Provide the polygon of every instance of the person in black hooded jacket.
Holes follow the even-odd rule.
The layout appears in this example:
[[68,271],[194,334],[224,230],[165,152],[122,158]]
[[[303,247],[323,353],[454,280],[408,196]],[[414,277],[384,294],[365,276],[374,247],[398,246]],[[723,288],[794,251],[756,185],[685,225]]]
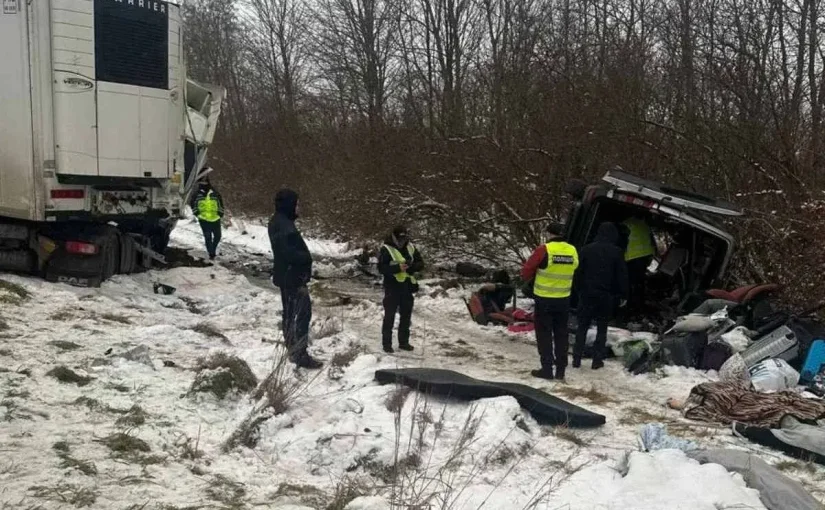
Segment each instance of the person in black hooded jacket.
[[383,302],[384,312],[382,331],[383,350],[388,353],[393,353],[392,340],[392,334],[396,314],[400,312],[398,336],[399,349],[412,352],[413,348],[409,343],[410,335],[411,319],[414,303],[414,294],[419,290],[415,275],[423,269],[424,263],[420,252],[409,242],[407,230],[404,226],[397,226],[385,240],[378,257],[378,270],[384,277],[384,298]]
[[596,322],[597,332],[592,365],[593,370],[604,366],[603,360],[607,337],[608,323],[617,299],[626,300],[629,286],[627,266],[624,260],[624,252],[618,245],[620,232],[614,223],[605,222],[599,226],[594,241],[581,249],[579,253],[579,266],[575,275],[574,284],[579,297],[577,318],[578,328],[573,355],[573,368],[580,367],[588,330],[592,322]]
[[291,360],[301,367],[313,369],[321,368],[322,364],[311,357],[307,352],[309,329],[312,314],[310,297],[307,286],[310,281],[312,272],[312,258],[307,246],[296,226],[298,198],[297,193],[289,189],[282,189],[275,195],[275,213],[268,224],[268,232],[273,255],[272,282],[280,289],[283,308],[282,326],[284,338]]

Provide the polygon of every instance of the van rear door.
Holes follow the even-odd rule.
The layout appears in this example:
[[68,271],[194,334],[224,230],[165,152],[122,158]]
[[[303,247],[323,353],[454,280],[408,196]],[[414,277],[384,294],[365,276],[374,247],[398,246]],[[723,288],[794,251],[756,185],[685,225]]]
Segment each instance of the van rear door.
[[606,173],[602,180],[616,187],[618,190],[640,196],[677,209],[688,209],[725,216],[741,216],[744,212],[731,203],[721,200],[715,199],[696,193],[671,187],[638,177],[619,170],[611,170]]

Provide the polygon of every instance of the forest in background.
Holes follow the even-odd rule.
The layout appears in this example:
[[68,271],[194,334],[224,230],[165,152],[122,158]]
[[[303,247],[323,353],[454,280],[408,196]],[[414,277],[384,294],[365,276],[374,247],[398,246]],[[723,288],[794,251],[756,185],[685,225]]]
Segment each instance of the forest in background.
[[428,244],[512,259],[517,249],[537,243],[547,220],[562,217],[570,204],[563,188],[573,178],[596,180],[612,167],[732,201],[746,210],[746,216],[728,225],[741,242],[733,277],[740,282],[774,281],[788,285],[787,300],[801,307],[824,297],[825,235],[823,184],[825,180],[825,44],[825,1],[816,0],[187,0],[184,8],[186,56],[191,77],[225,86],[229,93],[211,157],[217,183],[234,214],[270,214],[276,189],[289,185],[301,193],[304,216],[330,233],[356,239],[380,236],[394,223],[411,223]]

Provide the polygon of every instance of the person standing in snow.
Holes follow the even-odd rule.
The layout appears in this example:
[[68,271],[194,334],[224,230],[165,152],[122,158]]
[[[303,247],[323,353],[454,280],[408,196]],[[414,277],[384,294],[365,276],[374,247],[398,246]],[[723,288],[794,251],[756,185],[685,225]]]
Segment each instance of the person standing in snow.
[[282,189],[275,195],[275,213],[268,224],[268,232],[273,255],[272,282],[280,289],[283,309],[282,329],[285,343],[289,352],[290,359],[300,367],[311,369],[321,369],[322,364],[310,356],[307,351],[309,335],[309,327],[312,315],[311,300],[307,286],[310,281],[312,272],[312,257],[305,242],[295,224],[297,218],[298,194],[291,189]]
[[593,321],[597,324],[597,331],[592,364],[592,369],[598,369],[604,366],[603,360],[606,346],[608,323],[617,299],[623,301],[627,299],[629,285],[627,267],[624,258],[624,254],[618,243],[620,234],[617,226],[613,223],[608,222],[600,224],[594,241],[581,249],[579,255],[579,266],[575,274],[574,284],[578,297],[578,329],[573,351],[573,368],[579,368],[586,341],[587,333]]
[[[207,174],[200,181],[196,192],[193,197],[191,205],[193,213],[198,220],[204,236],[207,252],[210,260],[215,260],[217,253],[217,248],[222,236],[221,221],[224,215],[224,206],[222,198],[218,192],[211,184]],[[207,166],[201,172],[208,172],[212,171]]]
[[553,223],[548,228],[548,242],[537,247],[531,256],[525,263],[521,271],[522,279],[526,282],[532,281],[532,291],[535,301],[534,318],[537,344],[542,368],[531,372],[534,377],[553,380],[555,364],[555,379],[563,380],[568,360],[569,338],[568,324],[571,292],[575,273],[579,263],[577,249],[563,239],[564,229],[563,224]]
[[396,313],[400,313],[400,319],[398,331],[398,348],[405,351],[413,351],[413,346],[409,344],[411,320],[414,303],[414,296],[418,289],[418,285],[415,274],[420,272],[424,266],[421,254],[409,241],[407,229],[402,226],[397,226],[385,240],[378,257],[378,270],[384,277],[384,298],[383,302],[384,314],[382,329],[383,350],[388,353],[393,353],[392,336]]

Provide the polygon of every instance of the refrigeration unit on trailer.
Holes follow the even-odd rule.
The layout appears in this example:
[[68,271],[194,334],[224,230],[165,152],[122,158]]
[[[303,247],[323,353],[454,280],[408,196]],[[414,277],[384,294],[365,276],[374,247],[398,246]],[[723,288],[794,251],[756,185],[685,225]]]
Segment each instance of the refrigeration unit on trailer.
[[48,279],[92,286],[116,273],[130,273],[161,259],[171,231],[182,212],[212,140],[225,92],[222,88],[188,81],[184,65],[180,6],[153,0],[4,0],[0,23],[0,46],[4,53],[0,84],[0,270],[38,272]]

